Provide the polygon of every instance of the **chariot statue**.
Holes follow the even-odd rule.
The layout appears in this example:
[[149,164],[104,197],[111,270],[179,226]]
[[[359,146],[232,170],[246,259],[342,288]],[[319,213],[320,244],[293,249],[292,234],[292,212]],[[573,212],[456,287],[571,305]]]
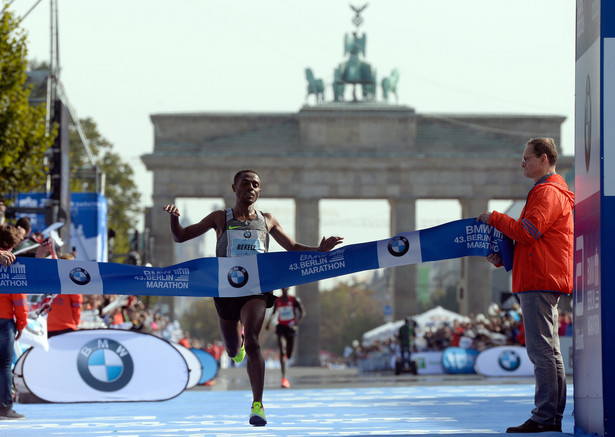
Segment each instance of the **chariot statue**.
[[[356,28],[353,32],[344,35],[344,55],[347,59],[334,68],[332,86],[334,102],[341,102],[345,100],[346,86],[352,86],[352,102],[363,101],[375,101],[377,84],[376,71],[369,63],[364,60],[366,53],[366,33],[360,34],[359,28],[363,21],[360,13],[368,7],[367,3],[362,6],[349,5],[355,14],[352,21]],[[314,96],[316,106],[324,102],[324,95],[325,85],[322,79],[316,78],[311,68],[305,68],[305,75],[307,82],[306,104],[311,95]],[[397,86],[399,78],[399,73],[397,69],[393,69],[390,76],[384,77],[381,82],[383,100],[388,103],[390,94],[395,95],[396,102],[398,101]],[[360,89],[361,95],[357,95]]]
[[363,21],[360,14],[367,6],[367,3],[361,7],[350,6],[356,14],[352,22],[358,27],[351,35],[346,34],[344,44],[344,55],[348,55],[348,59],[344,62],[334,69],[334,77],[333,88],[335,101],[343,101],[344,97],[345,85],[353,85],[353,101],[358,101],[355,88],[359,85],[362,89],[363,99],[370,101],[375,99],[376,89],[376,72],[372,68],[370,64],[362,60],[360,56],[365,57],[366,51],[366,34],[358,35],[358,28]]

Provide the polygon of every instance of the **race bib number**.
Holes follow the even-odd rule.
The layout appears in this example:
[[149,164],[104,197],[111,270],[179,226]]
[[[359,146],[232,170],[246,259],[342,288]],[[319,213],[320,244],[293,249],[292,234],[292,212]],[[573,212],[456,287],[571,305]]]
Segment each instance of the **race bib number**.
[[252,255],[259,253],[265,253],[266,233],[259,230],[228,230],[227,233],[229,244],[229,248],[230,252],[228,256],[232,257]]
[[284,306],[286,307],[280,307],[279,310],[279,320],[283,322],[293,320],[294,318],[294,307],[288,306]]

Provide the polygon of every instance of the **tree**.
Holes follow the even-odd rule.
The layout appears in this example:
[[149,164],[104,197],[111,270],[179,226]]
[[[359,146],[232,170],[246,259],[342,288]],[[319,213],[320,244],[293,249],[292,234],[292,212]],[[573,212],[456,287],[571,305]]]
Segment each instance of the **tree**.
[[213,299],[209,298],[199,298],[194,300],[190,306],[190,308],[181,318],[180,323],[182,327],[190,332],[191,337],[201,339],[204,344],[211,343],[215,341],[221,341],[221,337],[219,331],[217,315]]
[[[114,250],[115,254],[129,254],[130,248],[131,231],[134,227],[142,210],[139,205],[141,196],[134,181],[134,171],[127,163],[123,162],[120,156],[113,151],[113,145],[99,133],[96,123],[90,117],[79,121],[89,143],[92,154],[97,161],[97,165],[106,175],[106,195],[109,207],[108,218],[108,228],[115,232]],[[96,190],[96,173],[89,162],[75,124],[69,124],[71,176],[71,192],[91,192]]]
[[[125,255],[130,252],[130,232],[142,211],[139,206],[140,200],[140,194],[133,179],[134,172],[128,164],[122,161],[120,156],[113,152],[113,144],[103,137],[98,130],[96,123],[90,117],[79,121],[84,134],[88,141],[88,145],[97,164],[95,169],[90,161],[81,137],[73,120],[69,124],[70,171],[71,175],[71,192],[94,192],[97,188],[97,169],[106,174],[105,193],[109,205],[108,220],[108,228],[113,230],[114,236],[114,253]],[[34,60],[30,62],[31,70],[44,72],[44,77],[51,73],[49,63]],[[46,86],[32,82],[33,97],[44,98],[46,94]]]
[[375,291],[355,282],[351,284],[341,283],[332,289],[321,293],[321,322],[320,327],[321,347],[329,352],[339,355],[343,353],[344,347],[351,344],[354,339],[360,340],[363,333],[383,323],[383,316],[382,303],[377,301],[377,295]]
[[46,111],[44,104],[32,106],[28,100],[31,91],[23,85],[26,81],[27,59],[26,37],[10,11],[4,10],[0,19],[0,193],[20,191],[30,191],[42,186],[45,180],[46,170],[43,164],[43,155],[53,143],[56,135],[56,129],[47,134],[45,119]]

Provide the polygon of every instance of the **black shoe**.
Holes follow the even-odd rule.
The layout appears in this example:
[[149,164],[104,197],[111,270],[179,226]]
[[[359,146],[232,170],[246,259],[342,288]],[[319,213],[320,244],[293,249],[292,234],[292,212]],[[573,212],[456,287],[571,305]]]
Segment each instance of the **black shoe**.
[[536,433],[553,431],[556,432],[562,432],[561,425],[553,425],[541,424],[530,419],[523,424],[519,426],[515,427],[511,427],[506,430],[506,433]]
[[4,409],[0,409],[0,420],[8,420],[23,419],[26,417],[25,416],[16,412],[11,408],[6,408]]

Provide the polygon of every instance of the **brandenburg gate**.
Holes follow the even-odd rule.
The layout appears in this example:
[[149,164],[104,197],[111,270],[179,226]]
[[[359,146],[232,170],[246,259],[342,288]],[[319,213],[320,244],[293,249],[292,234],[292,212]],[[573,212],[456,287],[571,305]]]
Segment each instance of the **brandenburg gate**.
[[[559,144],[563,116],[484,115],[420,115],[408,106],[369,102],[332,102],[313,106],[305,106],[297,113],[271,114],[264,113],[244,114],[205,113],[151,115],[155,136],[153,153],[141,157],[147,168],[153,172],[153,212],[151,218],[151,234],[154,238],[153,258],[156,266],[174,265],[173,243],[169,229],[168,216],[161,211],[162,205],[173,202],[179,197],[196,198],[224,198],[227,208],[234,205],[234,194],[230,187],[234,174],[240,169],[249,168],[259,172],[263,183],[262,198],[289,198],[295,200],[295,239],[305,244],[316,244],[320,241],[319,224],[319,200],[324,199],[387,199],[390,205],[390,235],[415,230],[417,199],[459,199],[463,218],[476,216],[486,210],[490,199],[525,199],[532,182],[523,176],[520,159],[526,140],[536,136],[550,136]],[[460,304],[461,311],[466,313],[485,313],[492,298],[489,262],[477,257],[468,257],[461,274],[467,290]],[[299,335],[301,364],[318,364],[319,295],[317,282],[296,287],[308,313]],[[393,268],[389,286],[393,297],[394,319],[417,313],[417,282],[416,265]],[[572,167],[574,157],[559,157],[558,172],[564,172]]]

